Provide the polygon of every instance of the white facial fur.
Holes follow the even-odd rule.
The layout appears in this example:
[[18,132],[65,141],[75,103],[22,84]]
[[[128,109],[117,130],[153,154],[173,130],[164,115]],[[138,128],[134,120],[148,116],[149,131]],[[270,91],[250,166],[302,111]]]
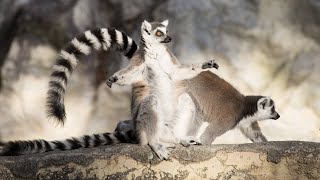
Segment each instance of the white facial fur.
[[274,110],[275,108],[273,101],[268,97],[264,98],[262,98],[258,100],[257,104],[258,108],[258,111],[252,116],[256,117],[257,120],[262,120],[276,118],[278,115],[278,113]]
[[[167,26],[169,22],[170,21],[166,20],[160,23],[149,23],[149,22],[145,20],[142,24],[141,28],[141,32],[143,37],[147,43],[155,45],[161,43],[167,43],[166,40],[168,40],[167,31]],[[168,42],[170,42],[169,40]]]
[[146,30],[146,31],[151,32],[152,26],[148,21],[144,20],[142,24],[141,29],[142,32]]

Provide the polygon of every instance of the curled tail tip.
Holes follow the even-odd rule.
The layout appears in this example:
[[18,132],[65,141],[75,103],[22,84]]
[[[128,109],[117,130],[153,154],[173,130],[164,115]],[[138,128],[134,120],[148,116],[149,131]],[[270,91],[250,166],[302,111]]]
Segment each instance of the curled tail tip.
[[47,114],[47,119],[54,124],[55,127],[63,127],[65,123],[66,119],[65,115],[63,118],[59,117],[56,116],[51,114]]
[[46,109],[47,107],[47,113],[46,111],[47,117],[48,119],[52,119],[55,123],[56,121],[58,126],[59,124],[63,126],[65,122],[66,118],[66,115],[65,108],[64,104],[58,103],[55,101],[51,101],[50,98],[47,102]]

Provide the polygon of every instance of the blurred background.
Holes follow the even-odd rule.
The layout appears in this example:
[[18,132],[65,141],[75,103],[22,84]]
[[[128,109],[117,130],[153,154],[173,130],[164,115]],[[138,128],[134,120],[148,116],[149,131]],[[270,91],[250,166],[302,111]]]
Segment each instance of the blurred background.
[[[116,53],[106,52],[93,53],[78,65],[69,82],[66,97],[67,122],[63,128],[46,118],[45,109],[45,100],[51,68],[61,48],[76,35],[88,29],[99,27],[114,27],[125,32],[139,42],[140,25],[143,20],[158,21],[169,19],[169,33],[173,38],[170,48],[182,63],[188,64],[202,62],[213,58],[220,64],[220,69],[216,73],[247,95],[263,95],[270,96],[275,100],[277,111],[282,115],[278,121],[269,120],[260,123],[263,131],[269,140],[293,140],[320,141],[320,0],[314,0],[163,0],[137,0],[133,1],[121,0],[13,0],[0,0],[0,138],[4,140],[29,139],[38,138],[55,139],[114,130],[116,123],[120,120],[130,119],[130,87],[117,87],[110,89],[105,85],[106,78],[127,64],[127,60]],[[240,143],[251,142],[240,134],[239,130],[233,130],[216,139],[215,143]]]

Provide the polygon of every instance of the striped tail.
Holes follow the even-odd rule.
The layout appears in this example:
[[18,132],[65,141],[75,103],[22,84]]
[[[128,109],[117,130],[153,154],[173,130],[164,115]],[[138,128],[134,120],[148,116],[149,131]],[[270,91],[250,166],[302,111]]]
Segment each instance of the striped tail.
[[138,47],[134,40],[132,39],[124,33],[114,29],[98,28],[99,29],[89,30],[79,35],[66,45],[60,52],[60,56],[53,67],[53,71],[50,77],[51,77],[49,84],[49,89],[47,93],[47,114],[49,118],[51,117],[58,120],[60,123],[64,124],[66,117],[64,102],[64,97],[66,90],[67,83],[72,73],[78,62],[81,55],[87,55],[91,53],[91,49],[100,50],[102,49],[106,51],[111,49],[123,52],[126,57],[131,58],[134,54],[137,51]]
[[51,151],[62,151],[83,148],[87,148],[99,146],[104,145],[110,145],[120,143],[133,143],[136,141],[132,137],[132,131],[129,131],[124,134],[122,133],[106,133],[90,135],[86,135],[82,137],[78,138],[72,138],[61,141],[49,141],[43,140],[21,141],[11,141],[7,143],[0,147],[0,156],[15,156],[19,155],[30,154],[41,153]]

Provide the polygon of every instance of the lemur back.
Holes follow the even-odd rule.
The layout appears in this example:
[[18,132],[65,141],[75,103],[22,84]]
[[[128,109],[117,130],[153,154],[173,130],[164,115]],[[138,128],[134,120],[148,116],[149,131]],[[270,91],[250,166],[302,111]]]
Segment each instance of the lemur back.
[[244,96],[236,89],[230,84],[225,81],[215,74],[210,72],[203,72],[188,82],[188,86],[189,90],[194,98],[198,103],[199,108],[201,113],[203,111],[202,117],[204,121],[211,121],[213,116],[216,119],[221,119],[225,125],[222,126],[235,127],[235,120],[239,121],[238,120],[244,108],[243,105],[245,101]]

